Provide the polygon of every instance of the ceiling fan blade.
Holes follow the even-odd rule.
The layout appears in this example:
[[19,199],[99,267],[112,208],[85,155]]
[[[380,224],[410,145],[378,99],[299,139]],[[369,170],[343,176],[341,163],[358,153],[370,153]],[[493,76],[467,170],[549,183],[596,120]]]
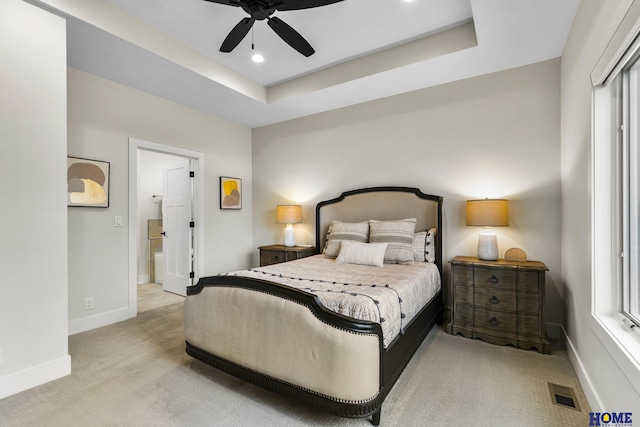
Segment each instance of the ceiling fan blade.
[[344,0],[286,0],[283,5],[275,5],[275,8],[280,11],[297,10],[320,7],[328,5],[343,1]]
[[207,1],[224,5],[239,7],[241,6],[240,2],[237,0],[205,0],[203,1]]
[[230,32],[225,39],[222,44],[220,48],[221,52],[229,53],[242,41],[249,31],[255,22],[255,18],[243,18]]
[[315,51],[307,41],[295,30],[279,18],[275,17],[270,17],[267,24],[288,44],[293,48],[306,57],[313,55]]

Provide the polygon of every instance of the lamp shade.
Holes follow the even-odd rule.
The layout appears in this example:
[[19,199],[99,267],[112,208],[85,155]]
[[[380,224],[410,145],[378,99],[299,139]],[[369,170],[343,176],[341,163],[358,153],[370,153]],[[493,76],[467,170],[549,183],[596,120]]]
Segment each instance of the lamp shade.
[[508,215],[508,200],[504,199],[484,199],[480,200],[468,200],[466,207],[466,226],[481,226],[486,227],[505,226],[509,226]]
[[278,205],[276,211],[276,222],[280,224],[287,224],[302,223],[302,210],[300,205]]

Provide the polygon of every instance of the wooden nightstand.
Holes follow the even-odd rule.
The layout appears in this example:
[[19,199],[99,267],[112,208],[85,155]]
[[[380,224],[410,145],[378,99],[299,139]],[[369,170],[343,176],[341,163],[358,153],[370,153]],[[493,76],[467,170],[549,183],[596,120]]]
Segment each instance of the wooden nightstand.
[[545,298],[545,273],[549,269],[541,262],[534,261],[520,262],[511,262],[503,260],[493,261],[483,261],[473,257],[458,256],[451,260],[452,272],[451,288],[452,316],[451,332],[454,336],[459,333],[468,338],[479,338],[487,342],[500,345],[510,344],[525,349],[535,348],[542,353],[549,353],[550,347],[545,334],[544,304]]
[[294,260],[314,255],[316,252],[316,247],[311,247],[301,246],[287,247],[283,245],[268,245],[259,247],[260,253],[260,266],[265,266]]

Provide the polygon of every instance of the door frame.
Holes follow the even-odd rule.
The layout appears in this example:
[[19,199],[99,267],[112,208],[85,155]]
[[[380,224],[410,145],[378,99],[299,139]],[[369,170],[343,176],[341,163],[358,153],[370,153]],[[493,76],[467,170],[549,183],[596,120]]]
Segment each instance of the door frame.
[[138,195],[138,151],[143,150],[150,151],[184,157],[194,160],[194,173],[193,210],[192,214],[196,225],[195,230],[195,255],[194,264],[195,282],[199,278],[204,270],[204,250],[205,246],[204,237],[204,180],[205,166],[203,153],[176,147],[133,138],[129,138],[129,210],[128,214],[129,266],[128,278],[129,288],[128,314],[130,318],[137,317],[137,266],[138,234],[139,230],[137,201]]

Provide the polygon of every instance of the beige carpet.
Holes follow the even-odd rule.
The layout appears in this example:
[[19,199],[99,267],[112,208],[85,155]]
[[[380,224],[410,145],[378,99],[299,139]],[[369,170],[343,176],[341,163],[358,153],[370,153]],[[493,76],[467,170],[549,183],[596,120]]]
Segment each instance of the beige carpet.
[[[69,337],[69,349],[72,359],[72,375],[10,397],[0,400],[0,426],[371,426],[366,419],[345,419],[332,416],[230,377],[186,355],[182,330],[182,302],[142,312],[137,318]],[[383,405],[381,426],[587,426],[589,408],[565,353],[558,349],[551,355],[486,344],[480,341],[450,336],[435,328],[420,348]],[[550,398],[547,381],[575,388],[582,412],[553,405]]]

